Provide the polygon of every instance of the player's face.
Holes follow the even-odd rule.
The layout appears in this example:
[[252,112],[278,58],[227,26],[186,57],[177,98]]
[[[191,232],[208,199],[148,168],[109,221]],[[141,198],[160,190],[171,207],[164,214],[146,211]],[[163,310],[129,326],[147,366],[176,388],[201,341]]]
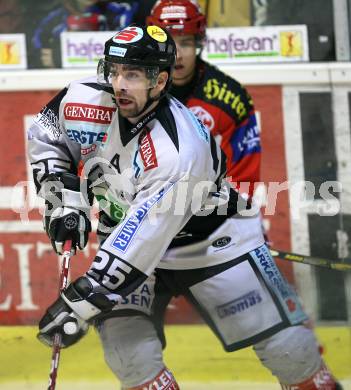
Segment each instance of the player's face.
[[196,60],[196,44],[194,35],[177,35],[173,36],[177,49],[177,56],[176,63],[173,74],[173,83],[176,85],[181,86],[189,82],[192,78],[195,72]]
[[[129,119],[133,122],[137,121],[149,97],[156,97],[161,92],[165,85],[168,77],[167,72],[162,72],[154,79],[147,78],[146,75],[145,70],[141,67],[127,65],[115,64],[115,72],[111,72],[111,81],[114,91],[119,112],[122,116]],[[141,115],[145,115],[144,111]],[[154,105],[149,108],[152,109]]]

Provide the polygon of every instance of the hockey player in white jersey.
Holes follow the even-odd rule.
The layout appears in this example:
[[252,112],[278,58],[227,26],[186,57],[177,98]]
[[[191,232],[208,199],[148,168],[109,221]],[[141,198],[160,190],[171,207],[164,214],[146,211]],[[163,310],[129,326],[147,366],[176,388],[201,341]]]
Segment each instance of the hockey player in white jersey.
[[[130,26],[114,35],[105,45],[105,57],[99,63],[97,76],[73,82],[56,96],[38,115],[28,133],[29,154],[38,193],[46,199],[45,228],[57,253],[61,253],[64,241],[71,238],[75,247],[83,249],[87,242],[90,230],[89,211],[93,195],[99,201],[100,211],[98,230],[100,246],[89,270],[71,284],[47,310],[39,324],[39,340],[51,346],[54,333],[61,332],[64,348],[74,344],[86,333],[89,324],[94,324],[99,333],[107,364],[122,383],[123,389],[179,389],[176,380],[163,363],[162,349],[165,345],[163,319],[165,308],[172,297],[182,294],[195,306],[228,352],[252,345],[259,359],[278,379],[284,389],[337,389],[335,381],[320,357],[313,332],[301,325],[306,318],[297,297],[278,270],[264,242],[258,215],[222,179],[225,173],[224,155],[205,127],[185,106],[167,94],[175,61],[175,43],[167,32],[158,27]],[[82,180],[77,176],[79,164],[83,165]]]

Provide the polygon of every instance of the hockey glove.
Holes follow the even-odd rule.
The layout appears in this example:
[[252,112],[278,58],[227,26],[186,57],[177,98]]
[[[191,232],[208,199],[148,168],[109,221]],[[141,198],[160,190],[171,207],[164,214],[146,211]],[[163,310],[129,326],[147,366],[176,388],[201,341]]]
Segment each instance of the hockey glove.
[[68,286],[68,288],[62,292],[61,296],[49,307],[39,324],[39,328],[38,339],[45,344],[51,346],[53,342],[54,334],[59,332],[62,336],[61,347],[67,347],[75,343],[86,334],[88,327],[87,321],[97,318],[101,314],[110,311],[115,303],[110,301],[104,293],[94,291],[93,286],[88,278],[84,276],[79,278]]
[[71,346],[80,340],[87,332],[89,327],[87,323],[75,313],[72,310],[60,296],[56,302],[49,307],[39,323],[39,331],[37,338],[44,344],[48,346],[52,346],[55,333],[60,333],[61,337],[61,347],[63,348]]
[[49,175],[44,184],[41,191],[46,203],[44,222],[46,232],[51,240],[55,252],[59,254],[63,254],[63,245],[66,240],[71,239],[73,248],[83,249],[87,244],[89,232],[91,231],[91,224],[89,218],[89,203],[86,198],[80,191],[80,178],[70,173],[62,173],[60,176],[56,175]]

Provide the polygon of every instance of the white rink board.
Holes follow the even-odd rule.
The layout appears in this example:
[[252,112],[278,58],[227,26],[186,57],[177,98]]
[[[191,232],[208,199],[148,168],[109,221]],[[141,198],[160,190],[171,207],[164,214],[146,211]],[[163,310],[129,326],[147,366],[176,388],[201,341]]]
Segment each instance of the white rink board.
[[[298,84],[313,85],[317,84],[326,85],[342,85],[351,83],[351,63],[344,63],[327,62],[321,63],[281,64],[277,63],[273,64],[260,64],[218,65],[222,71],[235,78],[245,85],[291,85]],[[94,75],[96,71],[93,69],[85,69],[52,69],[16,71],[2,71],[0,79],[0,92],[7,91],[17,91],[60,90],[73,80]]]

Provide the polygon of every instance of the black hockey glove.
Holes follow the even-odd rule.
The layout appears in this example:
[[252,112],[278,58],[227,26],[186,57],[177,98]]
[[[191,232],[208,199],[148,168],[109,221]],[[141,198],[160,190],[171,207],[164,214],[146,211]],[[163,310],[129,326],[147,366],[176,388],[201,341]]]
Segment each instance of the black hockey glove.
[[48,346],[52,346],[55,333],[60,333],[61,337],[61,347],[63,348],[71,346],[77,342],[87,333],[89,325],[75,313],[72,310],[63,299],[62,297],[59,297],[54,304],[49,307],[39,323],[39,331],[37,338],[44,344]]
[[45,200],[45,206],[44,227],[52,243],[55,252],[59,254],[63,254],[63,245],[66,240],[71,239],[73,248],[83,249],[87,244],[89,232],[91,231],[91,224],[89,218],[89,213],[90,207],[86,196],[80,192],[80,178],[74,174],[68,173],[63,173],[59,175],[49,175],[42,187],[41,194]]
[[100,314],[110,311],[114,304],[105,294],[95,291],[93,285],[87,277],[84,276],[79,278],[68,286],[62,293],[60,297],[49,307],[39,324],[39,332],[37,336],[40,341],[47,345],[51,346],[53,342],[54,333],[60,333],[62,337],[62,347],[67,347],[79,341],[86,333],[88,329],[88,321],[98,318]]

